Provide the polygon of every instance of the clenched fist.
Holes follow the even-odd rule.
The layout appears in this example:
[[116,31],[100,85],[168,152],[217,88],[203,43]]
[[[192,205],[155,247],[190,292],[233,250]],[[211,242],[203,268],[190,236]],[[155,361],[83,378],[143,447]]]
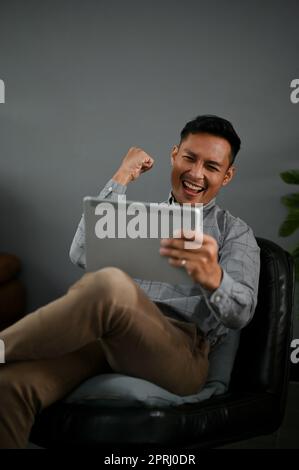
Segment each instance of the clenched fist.
[[125,185],[135,180],[143,173],[151,169],[154,163],[154,159],[150,156],[144,151],[140,148],[136,147],[131,147],[128,152],[123,159],[120,167],[113,177],[114,180],[119,183]]

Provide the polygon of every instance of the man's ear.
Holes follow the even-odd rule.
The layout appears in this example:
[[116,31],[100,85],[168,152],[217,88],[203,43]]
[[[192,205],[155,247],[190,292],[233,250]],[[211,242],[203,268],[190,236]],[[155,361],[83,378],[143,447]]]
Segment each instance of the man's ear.
[[176,145],[175,145],[172,150],[171,153],[171,164],[173,167],[174,161],[175,159],[179,149],[180,148]]
[[232,180],[234,176],[236,171],[236,167],[235,167],[231,165],[228,169],[224,177],[222,184],[222,186],[226,186]]

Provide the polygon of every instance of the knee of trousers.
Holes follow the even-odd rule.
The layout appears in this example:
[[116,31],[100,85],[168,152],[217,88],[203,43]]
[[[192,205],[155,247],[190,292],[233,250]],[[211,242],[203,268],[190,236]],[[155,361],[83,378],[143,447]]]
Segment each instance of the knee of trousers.
[[72,288],[80,287],[83,295],[92,295],[93,298],[105,299],[113,301],[115,303],[121,303],[126,300],[128,300],[129,294],[136,295],[136,284],[130,276],[120,269],[115,267],[106,267],[97,271],[85,274]]

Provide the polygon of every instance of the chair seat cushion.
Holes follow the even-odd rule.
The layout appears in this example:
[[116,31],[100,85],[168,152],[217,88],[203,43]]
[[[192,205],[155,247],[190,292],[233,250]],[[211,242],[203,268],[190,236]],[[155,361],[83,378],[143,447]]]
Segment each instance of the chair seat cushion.
[[216,346],[214,350],[210,353],[210,368],[208,378],[205,387],[198,393],[193,395],[183,396],[176,395],[148,381],[134,377],[115,373],[104,374],[93,377],[84,382],[67,397],[64,401],[67,403],[76,403],[90,406],[117,407],[165,407],[176,406],[188,403],[196,403],[207,399],[213,396],[225,393],[228,389],[229,384],[234,361],[239,344],[240,332],[235,330],[230,330],[224,340]]

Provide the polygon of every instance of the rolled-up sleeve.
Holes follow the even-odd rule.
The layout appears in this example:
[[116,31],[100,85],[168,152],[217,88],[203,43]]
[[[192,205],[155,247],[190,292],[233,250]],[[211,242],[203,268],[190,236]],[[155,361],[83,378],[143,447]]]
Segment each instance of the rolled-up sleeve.
[[228,328],[235,329],[240,329],[247,325],[253,316],[257,302],[258,285],[260,266],[260,251],[251,228],[242,220],[237,218],[226,235],[219,253],[219,262],[223,271],[223,276],[220,286],[209,297],[208,301],[213,312],[216,316],[218,320]]
[[[84,214],[81,218],[71,245],[69,255],[72,262],[82,268],[86,268],[85,240],[85,227]],[[117,200],[117,197],[125,194],[127,187],[118,183],[112,179],[110,179],[98,196],[99,198],[104,199]]]

